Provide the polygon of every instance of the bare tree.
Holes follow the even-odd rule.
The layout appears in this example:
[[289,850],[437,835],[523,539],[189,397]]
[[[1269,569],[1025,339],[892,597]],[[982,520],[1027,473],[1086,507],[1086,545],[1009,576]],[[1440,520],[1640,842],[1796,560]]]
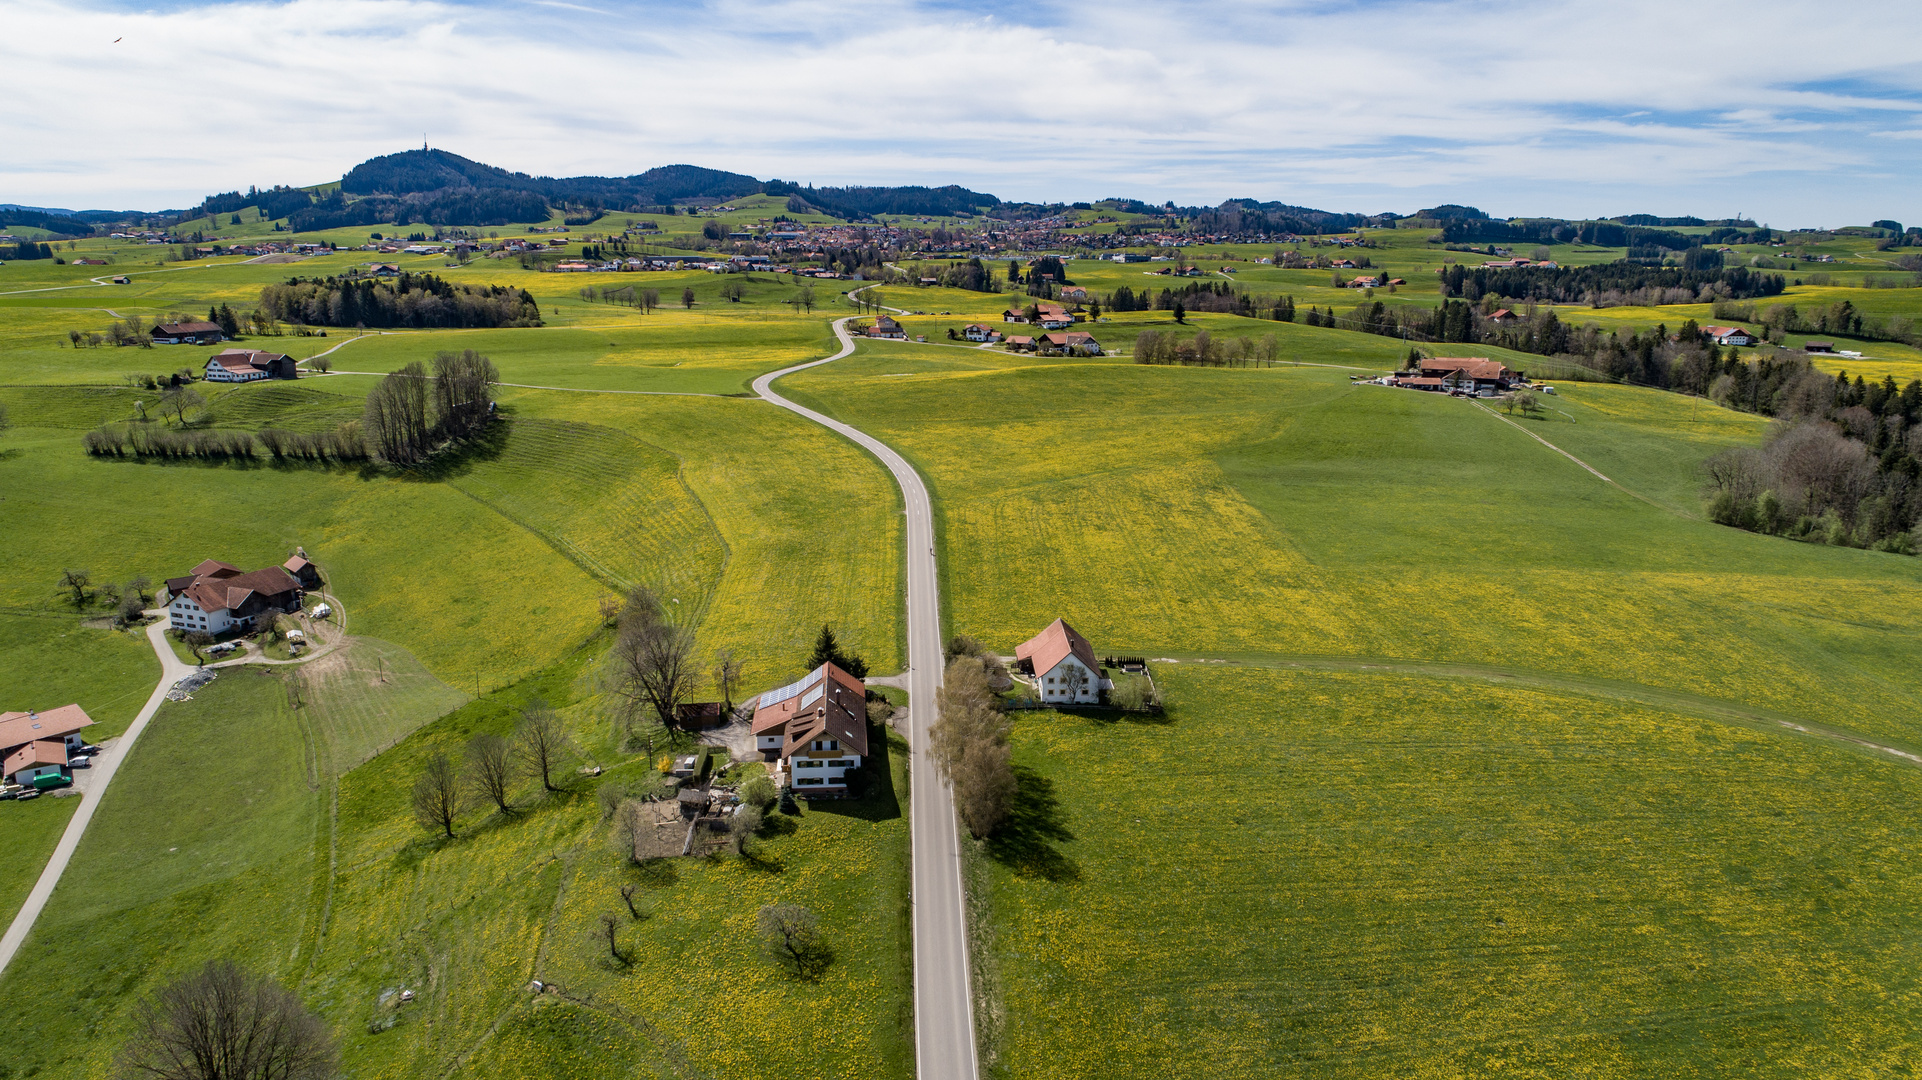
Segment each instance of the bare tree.
[[514,777],[514,746],[500,734],[483,733],[475,736],[468,744],[469,769],[468,782],[478,797],[493,803],[502,814],[512,815],[514,811],[509,800],[510,791]]
[[742,673],[742,663],[734,657],[731,649],[721,649],[715,655],[711,678],[717,692],[722,696],[725,710],[731,713],[733,709],[732,693],[739,687]]
[[319,1080],[333,1076],[339,1053],[326,1024],[304,1007],[296,995],[273,981],[247,972],[230,961],[220,960],[169,984],[135,1008],[132,1034],[117,1055],[116,1070],[120,1076],[153,1080]]
[[431,432],[428,421],[428,385],[425,372],[420,363],[414,362],[385,377],[367,397],[362,424],[369,452],[389,464],[412,465],[423,459],[430,449]]
[[76,607],[83,607],[92,599],[91,584],[91,572],[83,568],[66,568],[62,572],[59,584],[61,588],[71,590],[71,600]]
[[622,609],[622,601],[620,597],[611,593],[601,595],[598,601],[598,608],[603,626],[610,627],[616,625],[620,613]]
[[476,433],[489,421],[493,407],[492,388],[499,378],[498,372],[489,358],[472,349],[457,352],[443,351],[435,356],[433,383],[436,421],[443,435],[455,439],[466,438]]
[[552,774],[568,751],[568,740],[560,716],[543,702],[535,701],[524,712],[516,733],[517,748],[529,771],[539,776],[544,790],[552,792],[560,790],[552,781]]
[[175,415],[177,423],[185,424],[185,414],[189,411],[197,412],[205,406],[206,401],[196,388],[189,385],[172,386],[161,394],[160,405],[163,412],[171,412]]
[[639,889],[637,884],[629,882],[620,886],[620,894],[630,913],[631,918],[637,921],[642,917],[634,903],[634,897]]
[[954,787],[958,812],[972,835],[978,838],[991,834],[1008,815],[1016,787],[1010,745],[1011,725],[1006,716],[996,708],[986,669],[979,658],[963,655],[949,664],[936,702],[941,717],[930,731],[931,748],[936,764]]
[[651,288],[641,291],[641,303],[644,313],[651,314],[659,307],[660,295],[658,289]]
[[818,980],[832,960],[832,952],[820,932],[818,920],[810,910],[797,904],[780,903],[763,906],[758,913],[757,926],[764,946],[774,961],[798,977],[808,981]]
[[424,828],[441,830],[448,839],[454,838],[453,825],[462,805],[462,785],[458,771],[444,753],[437,752],[429,759],[415,783],[412,792],[412,806],[417,820]]
[[625,967],[629,962],[629,958],[619,946],[618,939],[618,918],[613,912],[602,912],[598,918],[597,936],[604,941],[613,960]]
[[137,596],[144,603],[152,600],[152,579],[146,575],[142,574],[136,576],[128,582],[126,588],[132,594]]
[[612,689],[622,700],[630,723],[651,710],[665,727],[677,725],[679,704],[689,694],[699,675],[693,657],[693,634],[673,621],[651,589],[643,585],[631,591],[612,653]]

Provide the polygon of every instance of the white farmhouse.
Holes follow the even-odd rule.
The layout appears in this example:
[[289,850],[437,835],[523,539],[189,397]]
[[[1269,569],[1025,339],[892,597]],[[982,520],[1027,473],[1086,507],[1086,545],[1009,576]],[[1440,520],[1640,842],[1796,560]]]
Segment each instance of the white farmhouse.
[[750,726],[758,748],[768,762],[779,762],[777,774],[802,794],[845,795],[848,774],[861,766],[868,750],[865,683],[828,662],[792,684],[761,694]]
[[1058,617],[1043,632],[1016,648],[1017,663],[1032,673],[1044,703],[1077,704],[1098,703],[1101,689],[1110,687],[1111,683],[1101,677],[1099,664],[1089,641]]
[[204,632],[215,636],[235,627],[250,627],[263,611],[293,612],[299,608],[302,589],[300,580],[281,565],[243,573],[238,567],[215,560],[205,560],[188,575],[167,580],[170,627],[175,630]]

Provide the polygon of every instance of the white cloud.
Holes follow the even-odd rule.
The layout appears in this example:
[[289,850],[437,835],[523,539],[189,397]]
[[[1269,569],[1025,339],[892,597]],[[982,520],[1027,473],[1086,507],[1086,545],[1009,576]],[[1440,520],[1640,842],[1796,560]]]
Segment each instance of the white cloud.
[[[1852,212],[1847,200],[1915,215],[1914,195],[1892,178],[1919,162],[1905,135],[1868,136],[1922,109],[1922,69],[1909,58],[1911,8],[1882,0],[1817,12],[1787,0],[1687,5],[1641,0],[1606,5],[1452,2],[1167,5],[1141,2],[976,11],[885,0],[856,9],[814,0],[732,0],[641,7],[545,0],[469,6],[442,0],[306,0],[203,4],[136,12],[55,0],[0,0],[10,40],[60,42],[58,50],[15,50],[0,75],[1,200],[58,205],[183,205],[238,184],[329,180],[365,157],[429,141],[479,160],[537,174],[624,173],[678,161],[813,182],[963,183],[1011,198],[1079,198],[1118,194],[1208,202],[1235,194],[1356,209],[1407,209],[1441,193],[1520,213],[1502,200],[1526,196],[1530,212],[1585,213],[1592,198],[1660,202],[1681,191],[1752,190],[1750,206],[1829,219]],[[1795,59],[1762,61],[1701,46],[1732,41],[1796,41]]]

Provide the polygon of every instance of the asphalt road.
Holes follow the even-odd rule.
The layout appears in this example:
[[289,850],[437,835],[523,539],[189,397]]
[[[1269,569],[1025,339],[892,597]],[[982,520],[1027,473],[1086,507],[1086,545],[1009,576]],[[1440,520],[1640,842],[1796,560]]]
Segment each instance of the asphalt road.
[[961,877],[958,831],[951,789],[938,773],[927,750],[943,663],[931,505],[926,487],[916,471],[894,450],[863,432],[787,400],[772,390],[770,384],[784,375],[841,359],[855,350],[843,318],[833,324],[843,348],[830,357],[766,374],[753,381],[753,389],[763,398],[833,430],[869,450],[890,470],[903,492],[906,517],[908,675],[911,756],[910,798],[917,1075],[920,1080],[976,1080],[978,1073],[972,1011],[965,898]]
[[146,629],[148,638],[163,666],[162,676],[149,700],[114,746],[96,757],[87,789],[49,861],[23,905],[0,940],[0,971],[4,971],[28,936],[30,930],[50,898],[114,776],[172,686],[195,669],[179,660],[163,635],[168,624],[165,610],[156,613],[162,617]]

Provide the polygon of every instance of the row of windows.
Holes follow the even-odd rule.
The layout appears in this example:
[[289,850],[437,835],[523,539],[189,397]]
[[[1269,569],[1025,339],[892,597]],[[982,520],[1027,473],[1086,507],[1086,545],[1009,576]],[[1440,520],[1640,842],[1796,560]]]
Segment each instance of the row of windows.
[[858,759],[836,759],[826,760],[802,758],[795,760],[795,767],[799,769],[822,768],[853,768],[858,766]]

